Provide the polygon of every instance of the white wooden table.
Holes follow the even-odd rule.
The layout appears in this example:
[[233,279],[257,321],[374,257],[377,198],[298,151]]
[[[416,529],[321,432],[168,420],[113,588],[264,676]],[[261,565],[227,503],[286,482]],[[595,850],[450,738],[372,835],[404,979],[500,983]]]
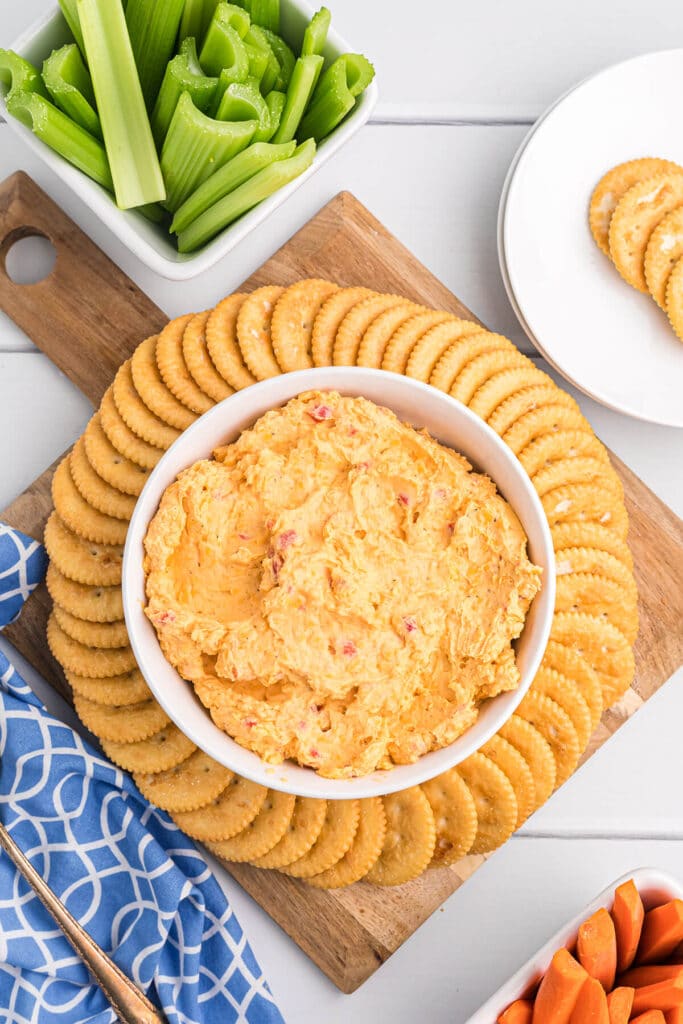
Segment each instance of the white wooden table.
[[[179,286],[158,278],[142,266],[0,124],[0,178],[23,167],[169,315],[210,306],[246,276],[337,191],[349,188],[492,328],[512,337],[525,351],[532,351],[507,301],[498,270],[495,241],[496,206],[505,172],[529,125],[550,102],[577,80],[598,68],[646,50],[664,48],[683,36],[683,7],[672,0],[614,0],[601,4],[581,0],[562,6],[539,0],[484,0],[468,6],[437,0],[423,8],[402,0],[339,0],[331,5],[340,32],[375,61],[382,96],[371,125],[247,241],[203,279]],[[620,873],[647,863],[683,876],[683,802],[680,785],[683,757],[679,723],[683,720],[683,674],[682,670],[611,741],[354,996],[342,996],[221,869],[217,869],[268,976],[287,1020],[293,1024],[392,1023],[462,1024],[480,1003],[569,916]],[[0,508],[13,499],[83,428],[91,411],[85,398],[0,313]],[[576,395],[600,437],[680,514],[683,510],[683,433],[630,420]],[[47,0],[27,0],[2,6],[0,46],[6,46],[48,6]],[[26,274],[37,270],[45,256],[27,242],[27,251],[13,264]]]

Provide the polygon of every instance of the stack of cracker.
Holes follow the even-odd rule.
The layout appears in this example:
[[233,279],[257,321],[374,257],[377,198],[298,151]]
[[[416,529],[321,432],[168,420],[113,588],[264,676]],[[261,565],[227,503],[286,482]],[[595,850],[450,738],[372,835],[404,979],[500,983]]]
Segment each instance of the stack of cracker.
[[[170,813],[181,828],[222,857],[280,871],[325,889],[364,880],[383,886],[409,882],[430,866],[448,866],[470,853],[484,854],[498,847],[573,773],[603,712],[626,692],[634,675],[633,644],[638,627],[636,586],[626,537],[628,524],[620,480],[576,403],[505,338],[446,312],[424,308],[398,295],[378,294],[365,287],[342,288],[322,280],[303,280],[287,288],[271,286],[228,296],[213,310],[175,319],[156,337],[146,339],[121,368],[84,433],[54,474],[54,510],[44,536],[51,561],[47,583],[54,602],[47,639],[73,690],[76,711],[113,761],[132,773],[143,795]],[[486,420],[520,458],[541,499],[551,528],[557,559],[557,601],[551,639],[531,690],[500,732],[464,763],[425,784],[382,798],[328,802],[283,794],[240,778],[197,749],[156,703],[137,668],[122,618],[121,565],[128,520],[149,472],[181,432],[212,405],[251,383],[286,371],[331,364],[376,367],[404,373],[450,393]]]
[[612,261],[617,270],[627,283],[637,290],[650,295],[667,316],[676,335],[683,341],[683,167],[670,161],[657,158],[641,158],[618,165],[606,173],[596,187],[591,198],[589,213],[590,228],[597,245]]

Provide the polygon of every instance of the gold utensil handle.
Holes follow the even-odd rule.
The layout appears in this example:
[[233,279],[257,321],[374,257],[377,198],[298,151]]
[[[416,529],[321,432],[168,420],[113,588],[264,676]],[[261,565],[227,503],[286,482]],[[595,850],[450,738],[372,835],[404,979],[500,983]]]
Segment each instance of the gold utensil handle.
[[167,1024],[166,1019],[94,941],[72,916],[34,868],[13,840],[4,826],[0,822],[0,844],[51,915],[56,920],[68,941],[85,963],[121,1020],[126,1024]]

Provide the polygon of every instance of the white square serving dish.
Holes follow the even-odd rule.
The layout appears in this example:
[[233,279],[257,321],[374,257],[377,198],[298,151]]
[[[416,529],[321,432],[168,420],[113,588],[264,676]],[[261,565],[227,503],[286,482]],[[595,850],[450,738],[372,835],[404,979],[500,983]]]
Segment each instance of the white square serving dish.
[[468,1020],[467,1024],[495,1024],[499,1016],[514,1000],[525,997],[546,971],[555,952],[562,947],[571,948],[575,943],[580,925],[601,907],[611,911],[615,889],[622,884],[632,878],[640,893],[646,910],[669,900],[683,897],[683,884],[665,873],[653,868],[644,867],[625,874],[612,883],[543,945],[533,957],[518,971]]
[[[167,279],[185,281],[193,278],[217,263],[301,186],[346,142],[364,125],[377,101],[378,91],[374,80],[361,96],[351,113],[319,146],[312,164],[304,173],[229,226],[204,247],[192,254],[178,254],[171,238],[163,227],[150,222],[137,212],[120,210],[107,192],[40,141],[30,130],[8,115],[0,96],[0,108],[10,126],[24,141],[82,200],[127,248],[151,269]],[[69,32],[59,8],[55,7],[10,46],[40,68],[52,50],[70,40]],[[283,0],[281,30],[283,37],[296,47],[300,46],[304,30],[314,11],[304,0]],[[331,28],[323,54],[328,62],[353,48]]]

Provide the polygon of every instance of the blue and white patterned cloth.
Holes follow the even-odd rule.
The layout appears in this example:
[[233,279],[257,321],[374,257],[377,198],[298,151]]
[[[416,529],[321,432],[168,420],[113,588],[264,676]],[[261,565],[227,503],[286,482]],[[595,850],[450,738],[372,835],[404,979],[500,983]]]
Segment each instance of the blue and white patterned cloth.
[[[171,1024],[284,1024],[264,977],[221,888],[193,844],[166,815],[149,805],[126,775],[97,754],[76,732],[50,715],[0,651],[0,817],[24,853],[87,931],[164,1011]],[[65,938],[4,853],[0,853],[0,1021],[7,1024],[107,1024],[118,1019]],[[15,618],[25,600],[45,574],[45,554],[40,544],[0,524],[0,627]]]

